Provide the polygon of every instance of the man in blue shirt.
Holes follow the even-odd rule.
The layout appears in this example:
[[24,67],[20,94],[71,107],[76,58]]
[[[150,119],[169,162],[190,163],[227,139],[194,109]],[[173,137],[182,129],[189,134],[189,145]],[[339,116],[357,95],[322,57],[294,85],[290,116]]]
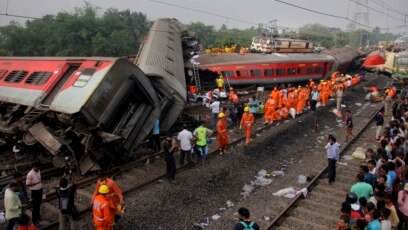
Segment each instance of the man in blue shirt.
[[154,122],[154,127],[153,125],[151,144],[153,145],[151,145],[154,152],[159,152],[161,150],[160,137],[160,123],[158,119]]
[[317,91],[315,86],[314,86],[311,93],[311,110],[314,111],[315,111],[318,98],[319,98],[319,92]]
[[335,181],[336,171],[336,161],[339,160],[340,154],[340,145],[336,140],[336,139],[333,135],[329,135],[328,139],[329,141],[329,143],[325,146],[326,152],[327,150],[328,166],[328,180],[329,184],[331,184]]

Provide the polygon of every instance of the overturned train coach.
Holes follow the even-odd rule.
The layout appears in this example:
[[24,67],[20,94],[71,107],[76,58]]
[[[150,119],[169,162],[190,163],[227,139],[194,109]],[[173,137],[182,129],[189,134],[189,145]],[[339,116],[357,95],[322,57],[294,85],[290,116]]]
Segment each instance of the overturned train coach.
[[186,63],[187,72],[190,78],[190,82],[194,82],[194,73],[193,68],[196,67],[199,71],[200,81],[203,87],[214,87],[214,83],[216,78],[221,75],[226,83],[230,85],[267,85],[281,83],[299,82],[311,79],[318,80],[327,77],[334,71],[347,71],[352,65],[353,61],[357,59],[361,54],[356,50],[348,46],[346,47],[327,50],[317,53],[278,53],[266,54],[250,53],[240,54],[236,53],[220,54],[202,54],[197,58]]
[[0,127],[1,137],[5,143],[14,143],[14,151],[25,150],[30,151],[30,147],[41,146],[54,156],[53,162],[57,165],[64,164],[64,158],[68,156],[75,161],[81,172],[85,172],[102,167],[107,167],[112,161],[121,160],[123,156],[116,153],[133,151],[148,133],[152,127],[153,122],[160,114],[160,105],[154,88],[150,81],[139,68],[126,60],[114,58],[0,58]]
[[[16,152],[36,153],[40,152],[57,166],[61,167],[65,165],[65,158],[69,157],[82,174],[102,168],[108,168],[118,163],[128,160],[130,156],[137,154],[139,145],[151,132],[155,120],[161,119],[163,129],[171,127],[184,106],[186,92],[184,70],[178,21],[163,19],[155,22],[153,28],[169,33],[151,33],[145,41],[144,49],[138,56],[139,64],[147,74],[127,59],[98,57],[85,58],[65,57],[56,58],[38,57],[16,58],[0,57],[0,143]],[[156,41],[163,42],[164,36],[167,42],[155,48],[152,44]],[[167,49],[167,54],[163,49],[158,54],[156,48]],[[172,59],[170,63],[164,61]]]

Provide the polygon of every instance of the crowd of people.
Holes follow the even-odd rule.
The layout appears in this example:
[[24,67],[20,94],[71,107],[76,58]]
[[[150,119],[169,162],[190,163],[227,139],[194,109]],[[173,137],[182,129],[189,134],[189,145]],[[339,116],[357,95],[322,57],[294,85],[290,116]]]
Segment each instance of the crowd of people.
[[[39,162],[35,162],[26,176],[25,182],[21,173],[15,172],[13,176],[15,181],[9,184],[4,192],[5,219],[8,221],[6,230],[36,230],[42,227],[40,223],[42,219],[40,211],[41,205],[45,198],[43,194],[43,185]],[[116,222],[120,217],[124,210],[124,199],[120,188],[112,179],[107,177],[102,170],[98,176],[94,193],[92,197],[90,205],[92,209],[93,223],[96,230],[109,230],[114,228]],[[76,191],[77,187],[77,180],[73,174],[67,171],[60,179],[55,189],[58,200],[59,220],[59,229],[63,230],[67,229],[76,230],[76,221],[79,217],[75,204]],[[31,207],[31,219],[27,212]],[[30,191],[30,197],[28,192],[26,191]]]
[[[358,171],[355,178],[356,182],[351,187],[344,201],[341,206],[341,215],[336,229],[343,230],[351,229],[360,230],[375,230],[408,229],[408,167],[406,167],[408,162],[408,157],[406,157],[408,146],[406,142],[408,135],[406,128],[408,124],[408,97],[401,95],[396,99],[388,98],[384,103],[390,103],[390,108],[392,108],[392,118],[384,128],[384,114],[389,111],[382,110],[375,116],[375,120],[377,128],[375,137],[378,143],[377,150],[367,149],[364,160],[360,163]],[[335,174],[329,171],[329,183],[335,183]],[[328,145],[326,147],[329,156],[329,149],[333,142],[333,136],[330,136]],[[339,156],[330,157],[338,161]]]
[[[290,85],[275,87],[265,100],[255,97],[245,100],[239,97],[236,91],[231,87],[229,91],[227,103],[222,103],[210,95],[211,122],[209,126],[204,120],[192,133],[185,125],[175,138],[173,134],[167,134],[164,141],[160,142],[160,125],[158,119],[154,124],[150,142],[154,152],[163,151],[166,164],[167,178],[171,183],[175,183],[176,166],[175,153],[180,150],[179,165],[187,164],[191,166],[201,161],[205,165],[209,145],[212,141],[210,136],[216,131],[219,156],[226,154],[230,143],[228,128],[232,128],[238,133],[240,129],[245,135],[245,146],[249,146],[251,142],[252,129],[257,118],[263,118],[265,125],[287,118],[289,114],[300,115],[307,110],[315,110],[317,106],[327,107],[330,96],[336,98],[337,107],[339,111],[344,89],[356,84],[361,80],[361,76],[349,77],[335,72],[330,80],[322,80],[318,85],[311,79],[307,85],[294,87]],[[408,99],[391,104],[396,91],[391,86],[386,93],[385,103],[391,108],[394,119],[381,135],[384,123],[384,113],[380,112],[376,117],[377,133],[379,144],[377,151],[368,150],[367,159],[361,166],[361,170],[357,177],[359,181],[348,195],[348,200],[343,204],[341,220],[345,223],[338,229],[343,229],[361,222],[361,218],[370,226],[371,221],[379,220],[377,209],[381,215],[387,216],[386,206],[390,211],[391,223],[393,227],[405,224],[408,219],[408,199],[404,199],[408,192],[408,185],[404,187],[399,182],[405,181],[406,169],[405,121],[408,108]],[[7,229],[35,229],[40,226],[41,217],[40,209],[43,198],[43,185],[41,177],[40,164],[36,162],[23,181],[21,173],[14,173],[15,182],[11,183],[5,191],[5,217],[8,222]],[[95,229],[113,229],[124,210],[124,199],[120,188],[112,179],[101,173],[97,181],[91,204]],[[58,201],[60,229],[66,229],[69,225],[71,230],[75,229],[75,221],[77,217],[77,211],[75,206],[76,180],[69,171],[65,173],[56,187]],[[338,159],[338,150],[332,147],[337,146],[335,137],[331,135],[330,142],[327,147],[330,170],[329,183],[335,183],[335,164]],[[345,122],[347,134],[352,136],[352,119],[351,112],[347,111]],[[358,183],[368,183],[373,190],[361,192],[362,188],[369,188]],[[217,88],[224,89],[222,78],[217,81]],[[30,206],[32,210],[31,221],[25,212]],[[249,217],[249,211],[242,209],[241,217]],[[357,206],[361,217],[354,212]],[[248,223],[241,224],[236,229],[240,229]],[[370,202],[375,204],[374,208],[370,209]],[[397,202],[394,210],[391,202]],[[356,201],[352,199],[353,195],[357,197]],[[31,228],[21,228],[28,225]],[[29,222],[33,223],[32,227]]]

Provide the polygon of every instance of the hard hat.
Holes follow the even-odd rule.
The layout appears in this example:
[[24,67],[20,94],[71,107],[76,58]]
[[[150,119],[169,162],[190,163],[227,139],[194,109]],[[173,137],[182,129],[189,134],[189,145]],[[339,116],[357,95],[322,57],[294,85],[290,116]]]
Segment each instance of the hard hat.
[[309,81],[314,81],[311,79],[309,79]]
[[301,85],[299,85],[298,88],[301,88]]
[[386,88],[385,93],[388,93],[389,91],[389,89],[387,89]]
[[222,75],[220,75],[219,77],[221,80],[222,76]]
[[230,90],[233,90],[233,87],[230,87]]
[[103,184],[102,184],[99,189],[98,192],[102,194],[107,194],[109,191],[109,187],[107,185]]
[[247,105],[244,109],[244,112],[249,112],[249,107]]
[[218,118],[224,118],[225,116],[225,114],[223,113],[219,113]]
[[331,82],[332,85],[336,84],[334,83],[336,82]]

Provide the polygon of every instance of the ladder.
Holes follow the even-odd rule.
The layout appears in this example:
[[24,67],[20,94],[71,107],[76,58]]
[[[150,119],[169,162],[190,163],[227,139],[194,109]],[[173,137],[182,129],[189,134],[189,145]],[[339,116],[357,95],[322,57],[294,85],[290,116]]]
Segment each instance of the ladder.
[[200,81],[198,63],[193,62],[193,74],[196,87],[199,93],[200,90],[201,92],[201,83]]

